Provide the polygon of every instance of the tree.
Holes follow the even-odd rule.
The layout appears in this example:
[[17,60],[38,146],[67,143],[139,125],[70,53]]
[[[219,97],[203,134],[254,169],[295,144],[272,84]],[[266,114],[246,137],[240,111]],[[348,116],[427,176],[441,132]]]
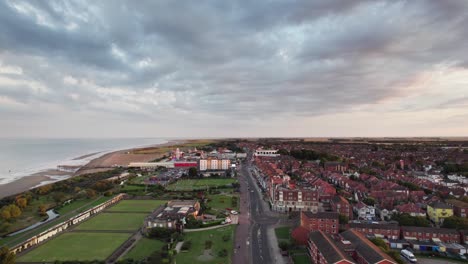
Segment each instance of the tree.
[[196,168],[195,167],[191,167],[188,172],[188,177],[191,178],[197,178],[198,176],[198,172]]
[[362,202],[368,205],[373,206],[375,205],[375,199],[371,197],[367,197],[363,199]]
[[468,219],[460,217],[454,216],[452,216],[445,219],[444,220],[442,227],[444,228],[461,229],[468,229]]
[[394,220],[398,222],[401,226],[415,226],[428,227],[430,226],[430,222],[424,217],[414,217],[406,213],[402,213],[398,214],[393,214],[392,216],[392,220]]
[[66,198],[66,195],[62,192],[54,192],[52,196],[53,200],[58,204],[62,203]]
[[14,253],[10,252],[10,250],[6,247],[1,247],[0,250],[0,264],[15,264],[15,261],[16,257]]
[[95,190],[91,189],[87,189],[86,192],[87,197],[91,199],[96,197],[96,195],[97,195]]
[[2,218],[3,219],[7,221],[11,218],[11,215],[9,209],[4,207],[1,211],[0,214]]
[[372,242],[384,251],[385,251],[385,252],[389,250],[389,247],[382,238],[372,238],[371,240],[370,238],[371,242]]
[[42,204],[38,206],[38,212],[40,216],[45,216],[46,214],[46,206]]
[[17,206],[14,204],[13,204],[9,205],[9,206],[11,217],[11,218],[15,218],[19,217],[22,213],[21,209]]
[[21,198],[23,197],[16,199],[16,205],[23,209],[26,208],[26,207],[28,203],[27,199],[25,198]]
[[339,223],[342,224],[348,224],[349,220],[349,217],[345,215],[341,214],[339,214]]

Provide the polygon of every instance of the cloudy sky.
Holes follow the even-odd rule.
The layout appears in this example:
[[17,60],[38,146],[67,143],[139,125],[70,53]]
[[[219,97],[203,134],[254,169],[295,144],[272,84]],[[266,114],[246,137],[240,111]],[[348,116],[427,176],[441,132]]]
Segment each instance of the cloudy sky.
[[468,136],[468,0],[356,1],[346,0],[262,1],[65,1],[6,1],[0,3],[0,137],[169,137],[280,136]]

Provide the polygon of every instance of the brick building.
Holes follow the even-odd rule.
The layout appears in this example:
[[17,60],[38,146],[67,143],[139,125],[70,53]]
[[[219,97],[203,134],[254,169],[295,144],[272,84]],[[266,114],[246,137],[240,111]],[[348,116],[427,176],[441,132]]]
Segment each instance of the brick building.
[[319,193],[317,189],[313,188],[295,188],[293,189],[280,186],[274,186],[272,189],[272,209],[276,211],[284,212],[297,211],[305,211],[318,212],[320,206],[319,199]]
[[301,221],[300,226],[305,228],[310,231],[315,231],[319,230],[329,234],[338,234],[339,226],[339,214],[335,212],[321,212],[315,213],[304,211],[301,214]]
[[343,197],[338,195],[333,197],[330,202],[330,205],[333,211],[339,213],[339,214],[347,216],[349,220],[353,219],[353,211],[352,207],[347,200]]
[[400,237],[400,228],[398,225],[392,224],[378,224],[356,223],[350,223],[349,226],[350,228],[359,232],[365,235],[373,235],[379,237],[384,237],[390,239],[399,239]]
[[311,258],[311,262],[317,264],[326,264],[330,263],[341,264],[351,264],[356,263],[348,255],[338,248],[334,241],[328,235],[321,231],[315,231],[310,233],[309,237],[308,246],[308,251]]
[[348,252],[352,253],[352,258],[359,264],[396,264],[396,262],[388,255],[370,241],[362,234],[354,230],[348,230],[340,234],[340,235],[346,242],[350,243],[350,248],[354,249]]
[[410,240],[415,240],[428,241],[440,239],[439,240],[445,243],[460,243],[460,233],[454,229],[441,228],[425,227],[403,226],[401,229],[401,235],[403,239]]
[[448,204],[453,206],[453,211],[454,215],[460,217],[464,217],[464,218],[468,217],[468,203],[459,200],[451,199],[446,201],[447,203]]

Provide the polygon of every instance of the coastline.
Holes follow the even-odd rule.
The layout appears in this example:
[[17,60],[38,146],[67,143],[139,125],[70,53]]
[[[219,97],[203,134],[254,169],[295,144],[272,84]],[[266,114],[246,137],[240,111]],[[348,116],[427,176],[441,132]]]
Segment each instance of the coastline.
[[[163,147],[167,147],[188,142],[190,140],[169,140],[164,143],[151,145],[146,147],[138,147],[114,151],[110,152],[91,160],[86,164],[82,166],[75,172],[64,171],[52,168],[35,173],[4,184],[0,184],[0,199],[9,196],[23,192],[39,186],[67,179],[74,176],[101,171],[109,170],[117,166],[125,166],[132,162],[147,162],[163,156],[159,153],[142,154],[134,153],[138,150],[145,149],[157,149]],[[81,159],[97,154],[95,153],[91,153],[75,158],[75,160]]]

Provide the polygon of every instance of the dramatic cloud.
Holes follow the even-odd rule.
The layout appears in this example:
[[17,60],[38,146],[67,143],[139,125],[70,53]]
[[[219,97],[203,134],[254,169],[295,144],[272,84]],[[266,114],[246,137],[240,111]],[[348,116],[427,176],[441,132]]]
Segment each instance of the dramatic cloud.
[[3,1],[0,5],[0,136],[51,136],[70,137],[93,136],[172,136],[191,137],[236,136],[457,136],[468,136],[468,78],[468,4],[466,0],[377,1],[363,0],[293,1],[264,1],[49,1]]

